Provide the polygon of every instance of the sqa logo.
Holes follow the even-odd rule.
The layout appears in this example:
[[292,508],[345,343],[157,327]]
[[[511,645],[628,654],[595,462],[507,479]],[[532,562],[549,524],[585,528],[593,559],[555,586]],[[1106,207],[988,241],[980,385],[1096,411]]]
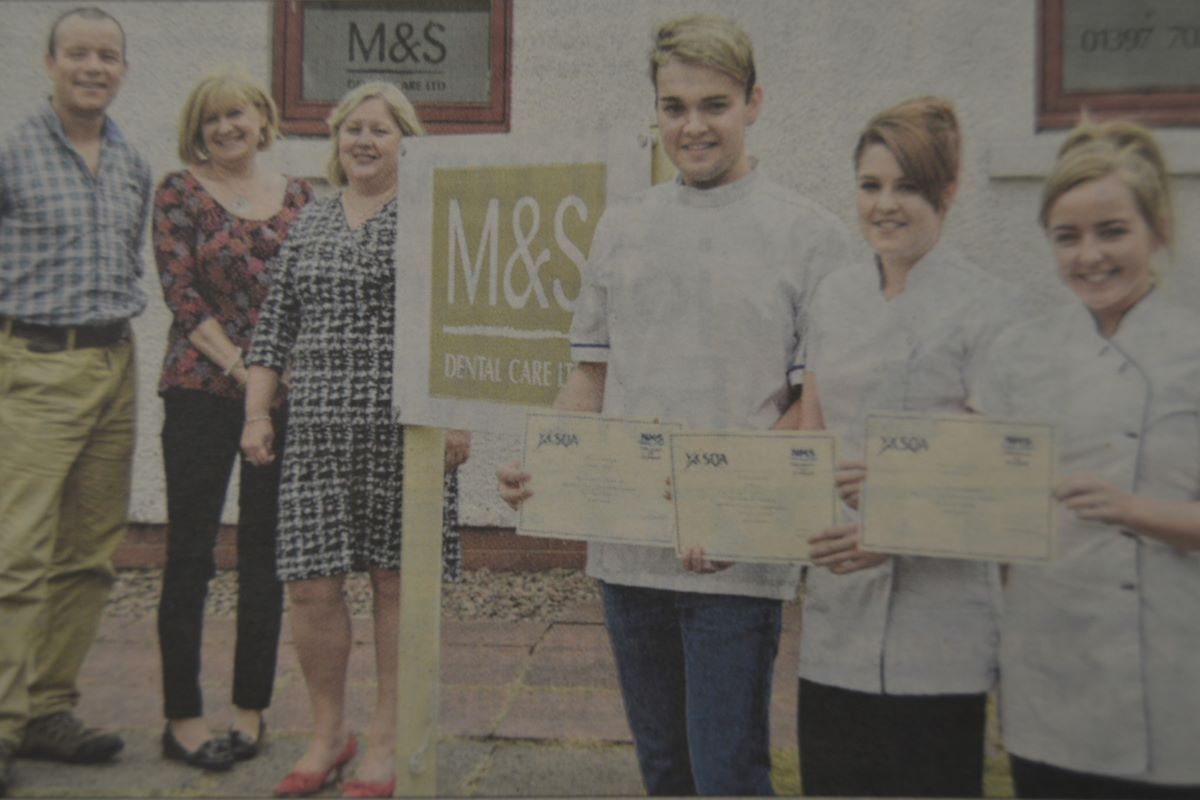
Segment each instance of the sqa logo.
[[727,466],[729,464],[727,454],[718,452],[713,453],[707,452],[702,453],[685,453],[686,463],[685,469],[689,469],[695,466],[704,466],[716,468]]
[[562,447],[567,448],[579,445],[579,440],[576,433],[550,431],[539,433],[537,449],[545,445]]
[[916,453],[927,451],[929,447],[926,437],[917,436],[882,436],[879,455],[893,450],[901,452]]

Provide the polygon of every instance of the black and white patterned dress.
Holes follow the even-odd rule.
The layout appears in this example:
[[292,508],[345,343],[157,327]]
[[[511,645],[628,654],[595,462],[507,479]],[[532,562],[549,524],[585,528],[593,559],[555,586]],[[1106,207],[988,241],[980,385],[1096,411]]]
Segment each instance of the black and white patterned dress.
[[[279,258],[246,363],[280,371],[292,363],[288,436],[283,459],[280,489],[277,572],[283,581],[296,581],[376,568],[399,569],[401,553],[401,483],[403,464],[403,427],[393,420],[392,391],[395,278],[396,200],[356,229],[348,227],[339,195],[309,204],[293,224]],[[457,533],[457,491],[455,474],[446,476],[443,528],[443,576],[457,580],[462,553]]]

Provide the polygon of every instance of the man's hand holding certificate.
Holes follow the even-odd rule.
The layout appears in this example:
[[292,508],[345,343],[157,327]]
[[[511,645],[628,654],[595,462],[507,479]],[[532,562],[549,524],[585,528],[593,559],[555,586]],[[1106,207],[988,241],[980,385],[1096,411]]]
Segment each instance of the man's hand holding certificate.
[[517,531],[523,535],[650,544],[669,547],[674,544],[673,509],[665,494],[670,473],[669,432],[680,427],[652,422],[601,418],[597,415],[530,412],[527,417],[523,468],[531,477],[532,495],[521,504]]
[[833,524],[838,504],[834,486],[835,442],[832,434],[754,431],[711,433],[683,433],[678,426],[646,421],[610,419],[591,414],[529,412],[522,469],[532,490],[519,503],[518,533],[526,535],[642,544],[675,548],[681,555],[698,546],[712,560],[756,562],[798,562],[808,560],[809,537]]
[[1056,461],[1053,427],[1049,425],[1013,422],[968,415],[932,416],[878,412],[868,416],[866,443],[867,477],[862,502],[863,521],[862,546],[865,550],[962,558],[1010,561],[1044,561],[1053,557],[1056,516],[1052,494]]
[[808,537],[834,524],[838,502],[834,488],[835,444],[831,433],[739,432],[716,433],[677,433],[672,435],[672,466],[678,550],[681,555],[696,547],[702,547],[708,559],[757,562],[800,562],[808,559]]

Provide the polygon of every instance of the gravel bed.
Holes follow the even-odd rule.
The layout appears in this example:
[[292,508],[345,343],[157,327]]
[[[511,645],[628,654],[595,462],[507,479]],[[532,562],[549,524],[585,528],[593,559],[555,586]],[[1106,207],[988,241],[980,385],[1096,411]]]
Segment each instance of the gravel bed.
[[[599,599],[598,583],[577,570],[557,569],[540,572],[498,572],[482,569],[464,572],[461,583],[443,583],[442,612],[444,618],[461,621],[482,620],[514,621],[525,620],[549,621],[571,606]],[[109,616],[138,618],[155,613],[162,579],[162,570],[121,570],[109,598],[107,612]],[[237,596],[236,575],[235,571],[220,571],[210,583],[206,615],[218,617],[234,616]],[[370,615],[371,594],[368,575],[352,574],[346,579],[345,590],[353,615]]]

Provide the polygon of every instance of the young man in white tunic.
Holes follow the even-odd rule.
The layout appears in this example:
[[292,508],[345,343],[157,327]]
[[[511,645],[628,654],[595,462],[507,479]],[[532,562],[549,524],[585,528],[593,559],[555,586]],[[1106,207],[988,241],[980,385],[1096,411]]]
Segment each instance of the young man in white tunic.
[[[745,137],[763,107],[748,36],[728,19],[701,15],[670,21],[657,30],[650,63],[662,143],[680,176],[606,212],[597,229],[570,333],[576,368],[556,401],[557,408],[621,417],[670,419],[698,429],[767,429],[789,408],[789,376],[803,373],[801,332],[809,299],[818,279],[845,260],[846,235],[832,214],[761,175],[746,152]],[[601,581],[606,618],[645,787],[651,795],[772,794],[768,721],[773,663],[778,648],[782,602],[795,596],[799,569],[785,565],[717,565],[695,556],[685,565],[670,548],[590,542],[587,572]],[[502,496],[515,507],[535,491],[517,464],[499,471]]]

